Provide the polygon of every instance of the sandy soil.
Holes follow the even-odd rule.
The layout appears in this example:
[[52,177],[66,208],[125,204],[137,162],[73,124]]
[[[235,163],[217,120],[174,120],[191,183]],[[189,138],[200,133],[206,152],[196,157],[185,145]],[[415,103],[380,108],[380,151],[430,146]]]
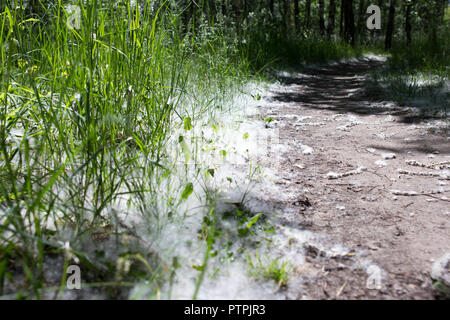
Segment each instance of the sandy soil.
[[[297,76],[281,77],[282,90],[272,92],[271,106],[260,106],[261,114],[275,119],[270,125],[278,128],[282,142],[291,146],[294,151],[287,153],[278,170],[283,190],[298,193],[298,201],[282,204],[298,213],[298,225],[317,234],[325,234],[337,243],[341,243],[358,252],[363,252],[382,269],[383,285],[367,286],[368,275],[360,268],[356,268],[351,254],[345,257],[333,258],[314,247],[306,248],[307,262],[296,271],[302,278],[296,298],[329,299],[433,299],[438,297],[432,286],[429,274],[433,262],[450,250],[449,216],[450,212],[450,127],[447,121],[422,117],[416,110],[390,102],[376,100],[365,93],[363,74],[381,64],[377,60],[342,64],[307,70]],[[431,176],[412,175],[424,171]],[[437,167],[429,166],[437,163],[445,163]],[[349,172],[348,176],[339,175]]]

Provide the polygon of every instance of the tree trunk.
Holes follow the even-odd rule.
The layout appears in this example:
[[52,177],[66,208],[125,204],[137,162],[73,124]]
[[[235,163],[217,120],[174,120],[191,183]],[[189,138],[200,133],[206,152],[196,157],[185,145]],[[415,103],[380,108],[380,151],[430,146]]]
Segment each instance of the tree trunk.
[[248,20],[247,19],[248,15],[250,11],[249,10],[249,0],[240,0],[243,1],[243,16],[242,21]]
[[389,12],[388,23],[386,31],[385,46],[385,50],[390,50],[392,46],[392,38],[394,30],[395,10],[396,0],[391,0],[390,3]]
[[299,24],[299,0],[294,0],[294,18],[295,30],[297,33],[300,27]]
[[382,26],[381,33],[383,34],[384,31],[386,27],[385,26],[387,25],[388,17],[387,19],[389,12],[388,14],[389,9],[388,6],[389,2],[386,0],[379,0],[378,3],[379,6],[381,10],[381,16]]
[[311,0],[306,0],[306,5],[305,22],[305,27],[308,31],[309,30],[310,22],[311,6]]
[[328,39],[332,39],[331,38],[334,32],[335,19],[336,9],[336,5],[335,0],[330,0],[329,8],[328,21],[328,26],[327,31],[328,35]]
[[360,43],[363,43],[365,39],[364,38],[365,33],[367,29],[366,29],[364,24],[365,20],[365,14],[367,9],[366,2],[365,0],[360,0],[359,6],[358,19],[358,38]]
[[431,11],[432,19],[430,19],[431,25],[431,33],[432,31],[431,38],[432,44],[435,49],[439,48],[438,37],[438,29],[441,24],[442,24],[444,16],[443,15],[442,10],[444,9],[442,5],[442,1],[436,1],[435,4],[435,8],[431,9]]
[[355,43],[355,30],[354,19],[353,4],[353,0],[344,0],[344,38],[346,42],[351,44],[352,45],[356,44]]
[[411,20],[411,14],[413,3],[414,2],[409,2],[411,3],[406,3],[405,18],[405,27],[406,41],[406,45],[408,46],[410,45],[412,40],[411,33],[412,29]]
[[340,21],[339,25],[340,29],[339,32],[341,40],[344,36],[344,18],[345,4],[345,0],[341,0],[340,11]]
[[241,5],[241,0],[233,0],[232,7],[233,11],[235,15],[237,30],[240,31],[241,27],[242,10]]
[[448,6],[448,0],[440,0],[441,5],[440,3],[439,14],[439,22],[441,26],[444,22],[445,15],[445,11]]
[[319,26],[320,34],[323,35],[324,35],[325,31],[324,11],[325,10],[324,6],[324,0],[319,0]]
[[290,29],[290,22],[291,18],[290,9],[290,0],[284,0],[283,3],[283,14],[286,31]]

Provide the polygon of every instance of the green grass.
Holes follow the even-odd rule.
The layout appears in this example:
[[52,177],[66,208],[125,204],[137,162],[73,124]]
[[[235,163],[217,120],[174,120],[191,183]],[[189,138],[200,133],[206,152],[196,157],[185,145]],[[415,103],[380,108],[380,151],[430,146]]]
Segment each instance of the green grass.
[[341,41],[328,41],[315,35],[311,35],[306,33],[296,33],[291,30],[287,30],[278,23],[273,21],[263,13],[259,15],[250,16],[249,21],[245,27],[239,43],[240,49],[248,57],[250,70],[262,71],[269,66],[273,68],[298,68],[311,63],[321,63],[332,62],[347,58],[359,57],[364,53],[364,49],[358,46],[353,47],[346,43]]
[[250,254],[247,260],[249,268],[249,274],[253,277],[260,279],[266,279],[273,280],[280,287],[284,287],[288,284],[289,276],[292,271],[292,267],[289,262],[285,261],[281,261],[280,258],[271,259],[267,258],[263,259],[257,252],[253,258]]
[[369,91],[374,94],[383,99],[391,99],[402,104],[414,107],[418,107],[423,113],[445,116],[448,114],[449,107],[448,102],[450,97],[449,86],[450,67],[448,58],[450,54],[449,38],[450,34],[450,29],[448,24],[440,29],[435,40],[431,37],[419,36],[407,47],[402,43],[396,44],[390,53],[390,57],[384,67],[370,74],[368,85]]
[[[177,16],[165,10],[151,11],[149,1],[141,12],[126,6],[101,5],[99,1],[92,1],[82,12],[81,30],[67,28],[64,8],[61,3],[45,11],[46,17],[29,19],[21,8],[11,9],[6,8],[0,17],[0,42],[2,62],[0,72],[0,158],[0,208],[2,212],[0,236],[0,251],[2,262],[0,277],[1,290],[6,280],[14,278],[13,269],[22,268],[26,280],[22,285],[32,288],[34,298],[41,297],[41,288],[46,287],[43,266],[50,247],[53,253],[64,255],[67,250],[52,237],[71,230],[70,243],[78,243],[90,238],[102,227],[111,227],[113,236],[120,237],[114,225],[117,217],[111,214],[111,207],[124,196],[129,196],[129,204],[149,220],[156,220],[160,214],[152,200],[157,196],[157,182],[171,174],[165,147],[171,130],[191,112],[193,118],[207,111],[214,102],[219,104],[236,71],[227,61],[221,62],[213,57],[226,57],[226,53],[217,53],[206,47],[209,42],[189,46],[189,39],[179,37]],[[178,107],[178,101],[193,96],[197,91],[203,96],[192,103],[189,111]],[[67,249],[86,264],[92,259],[86,252]],[[175,210],[180,201],[168,204],[169,210]],[[115,266],[105,274],[114,274]],[[206,96],[211,102],[203,106]],[[208,73],[209,79],[199,78]],[[186,195],[180,197],[181,201],[188,199]],[[102,269],[94,264],[93,269]]]

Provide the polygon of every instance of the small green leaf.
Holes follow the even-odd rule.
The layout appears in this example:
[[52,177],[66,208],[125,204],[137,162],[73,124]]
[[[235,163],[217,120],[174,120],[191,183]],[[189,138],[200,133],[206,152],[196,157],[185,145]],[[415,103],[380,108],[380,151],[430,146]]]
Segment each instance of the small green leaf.
[[212,169],[207,169],[207,172],[213,177],[214,177],[215,171],[215,169],[214,169],[210,168]]
[[226,157],[227,152],[224,150],[222,150],[219,152],[221,156]]
[[193,190],[193,185],[192,183],[188,183],[184,189],[181,195],[181,199],[182,201],[185,200],[192,194]]
[[261,213],[258,214],[252,218],[250,222],[248,223],[246,227],[248,228],[246,229],[249,229],[257,222],[261,215]]
[[192,269],[193,268],[198,271],[204,271],[205,267],[204,265],[192,265]]
[[247,131],[245,134],[244,132],[243,139],[245,140],[249,138],[249,134]]
[[186,117],[184,120],[184,129],[188,131],[192,129],[192,128],[191,118],[190,117]]

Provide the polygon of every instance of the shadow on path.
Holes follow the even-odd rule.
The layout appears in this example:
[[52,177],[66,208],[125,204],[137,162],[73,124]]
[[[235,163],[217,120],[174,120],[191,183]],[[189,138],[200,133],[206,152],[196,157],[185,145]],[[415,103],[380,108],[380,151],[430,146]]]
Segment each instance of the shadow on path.
[[[285,86],[294,86],[291,90],[275,92],[271,98],[273,101],[298,103],[300,108],[331,111],[341,114],[350,113],[361,116],[380,115],[391,115],[396,117],[395,122],[409,124],[421,124],[427,120],[442,119],[423,115],[406,106],[400,106],[394,102],[382,100],[366,93],[364,86],[364,73],[382,66],[383,62],[372,60],[362,60],[357,62],[345,63],[317,68],[304,70],[296,77],[279,76],[278,80]],[[399,150],[385,150],[402,153],[411,150],[427,153],[435,151],[450,154],[450,146],[445,135],[434,134],[431,131],[424,136],[411,137],[410,140],[401,142],[405,149]],[[373,146],[383,150],[382,145]],[[392,139],[396,139],[395,135]]]
[[433,117],[415,114],[408,108],[404,106],[400,106],[392,102],[387,102],[366,93],[364,89],[364,74],[383,65],[383,62],[372,60],[362,60],[358,62],[346,63],[318,68],[303,70],[300,77],[293,77],[279,76],[278,79],[283,85],[297,85],[301,88],[296,92],[278,92],[271,98],[275,101],[286,102],[297,102],[302,104],[302,107],[307,108],[334,111],[338,113],[352,113],[362,115],[367,115],[386,114],[399,116],[398,121],[406,123],[418,123],[428,119],[433,119]]

